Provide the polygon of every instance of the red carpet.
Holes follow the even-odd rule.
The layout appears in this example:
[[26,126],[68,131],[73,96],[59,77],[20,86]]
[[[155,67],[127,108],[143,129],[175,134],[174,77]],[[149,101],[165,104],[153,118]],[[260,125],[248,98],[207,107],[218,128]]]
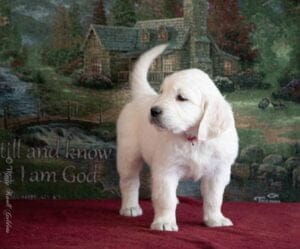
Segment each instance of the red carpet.
[[144,216],[136,218],[128,218],[119,216],[118,211],[120,204],[120,200],[59,201],[44,200],[36,201],[13,201],[12,216],[13,225],[12,232],[8,235],[4,234],[3,211],[4,207],[2,201],[1,208],[0,249],[100,249],[105,248],[120,249],[150,248],[148,249],[165,248],[176,249],[195,248],[216,249],[228,248],[247,249],[270,248],[283,249],[300,248],[300,204],[294,203],[271,204],[255,203],[225,203],[223,207],[224,213],[233,220],[236,226],[224,228],[208,228],[202,225],[202,202],[195,200],[182,198],[177,213],[179,232],[159,232],[148,230],[153,216],[153,211],[149,201],[143,201],[141,204],[144,210]]

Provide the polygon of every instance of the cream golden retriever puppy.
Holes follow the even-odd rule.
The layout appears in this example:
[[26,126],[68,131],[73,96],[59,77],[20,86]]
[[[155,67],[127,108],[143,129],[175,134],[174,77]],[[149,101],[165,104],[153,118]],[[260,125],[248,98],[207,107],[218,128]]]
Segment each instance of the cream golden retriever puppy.
[[117,166],[120,179],[120,185],[122,200],[120,214],[126,216],[137,216],[142,215],[142,210],[139,204],[138,196],[140,181],[138,177],[145,161],[150,166],[152,178],[152,198],[155,214],[151,229],[169,231],[178,231],[175,212],[178,202],[176,191],[179,180],[184,178],[201,179],[201,191],[203,199],[204,219],[205,224],[210,227],[221,226],[231,226],[232,222],[222,214],[221,209],[224,190],[230,179],[231,167],[238,153],[238,139],[232,110],[208,75],[199,69],[192,69],[176,72],[166,77],[158,94],[152,89],[147,80],[147,73],[152,61],[165,50],[166,45],[160,45],[143,54],[137,62],[131,76],[132,101],[124,107],[119,117],[117,125],[118,144],[117,151]]

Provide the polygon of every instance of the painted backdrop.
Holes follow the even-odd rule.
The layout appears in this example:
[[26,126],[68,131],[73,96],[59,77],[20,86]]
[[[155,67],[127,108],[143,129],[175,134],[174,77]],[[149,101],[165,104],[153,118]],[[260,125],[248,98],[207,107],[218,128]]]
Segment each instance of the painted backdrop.
[[[300,135],[299,131],[300,123],[299,109],[300,91],[298,26],[300,6],[296,1],[234,0],[226,1],[226,5],[217,0],[176,0],[172,1],[144,0],[85,1],[55,0],[44,1],[32,0],[0,0],[0,197],[7,199],[12,198],[33,199],[37,198],[58,199],[114,198],[120,196],[116,168],[116,119],[122,107],[129,99],[128,76],[134,62],[141,52],[157,44],[169,42],[169,51],[154,63],[148,76],[154,88],[158,87],[163,78],[174,71],[195,66],[209,73],[234,110],[240,141],[239,157],[232,168],[232,180],[225,193],[225,200],[268,202],[300,201]],[[178,189],[178,195],[199,196],[199,182],[182,181]],[[146,165],[142,177],[141,196],[149,197],[150,173]]]

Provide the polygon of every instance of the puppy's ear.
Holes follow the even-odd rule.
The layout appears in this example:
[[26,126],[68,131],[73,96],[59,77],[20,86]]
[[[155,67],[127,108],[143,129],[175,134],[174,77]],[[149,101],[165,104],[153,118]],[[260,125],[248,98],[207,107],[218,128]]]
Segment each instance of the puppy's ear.
[[207,99],[205,103],[203,116],[199,126],[198,132],[198,136],[199,140],[205,141],[216,137],[228,129],[231,123],[234,122],[233,117],[232,111],[230,106],[223,98],[219,97],[212,97]]

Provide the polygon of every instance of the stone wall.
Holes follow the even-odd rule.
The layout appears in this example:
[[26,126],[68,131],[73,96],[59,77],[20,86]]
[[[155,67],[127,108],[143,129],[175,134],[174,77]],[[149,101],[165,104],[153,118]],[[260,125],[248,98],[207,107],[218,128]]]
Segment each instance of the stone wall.
[[129,78],[129,73],[132,69],[133,61],[135,61],[131,58],[125,57],[124,56],[122,53],[118,52],[111,52],[111,77],[112,81],[117,82],[127,82]]

